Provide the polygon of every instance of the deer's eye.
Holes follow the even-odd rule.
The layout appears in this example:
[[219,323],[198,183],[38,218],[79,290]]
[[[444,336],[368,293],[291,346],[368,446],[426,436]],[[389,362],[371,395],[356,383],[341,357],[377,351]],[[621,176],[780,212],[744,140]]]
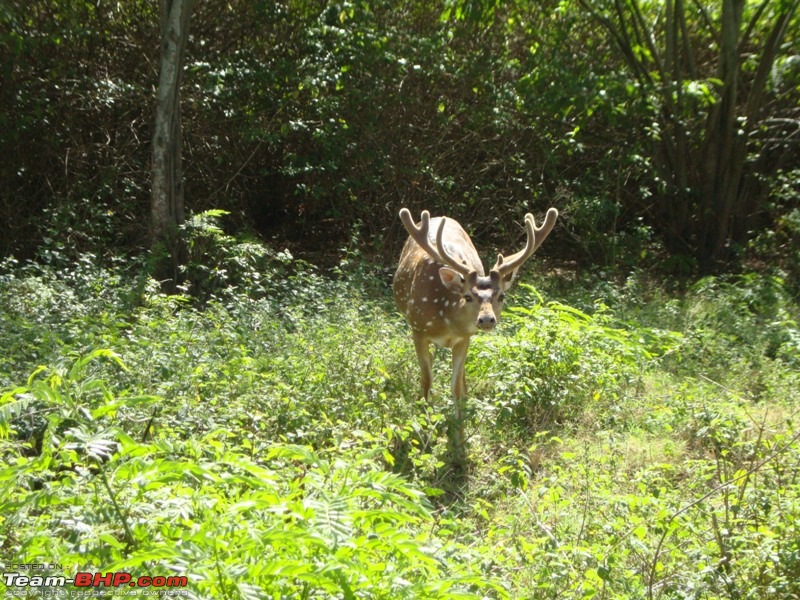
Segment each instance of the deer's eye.
[[470,294],[465,294],[464,297],[465,301],[468,302],[472,302],[473,300],[472,295]]
[[502,302],[505,300],[505,293],[500,293],[498,299],[501,303]]

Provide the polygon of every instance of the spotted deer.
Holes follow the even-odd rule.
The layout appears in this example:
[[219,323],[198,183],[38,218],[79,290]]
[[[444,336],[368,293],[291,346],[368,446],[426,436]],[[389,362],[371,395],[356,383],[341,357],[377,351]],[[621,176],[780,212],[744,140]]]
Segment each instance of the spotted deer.
[[543,224],[538,228],[532,214],[525,214],[526,244],[522,250],[508,257],[498,254],[497,261],[487,277],[477,252],[466,232],[455,220],[445,217],[430,218],[429,211],[422,211],[420,223],[415,225],[409,209],[400,210],[400,217],[410,237],[405,243],[393,283],[393,292],[396,303],[410,325],[417,357],[422,373],[421,382],[423,396],[427,399],[431,391],[433,355],[430,350],[430,343],[451,349],[453,364],[451,388],[456,404],[455,423],[463,423],[462,399],[467,395],[465,364],[471,336],[480,331],[491,331],[498,322],[506,292],[511,286],[520,268],[543,242],[552,229],[559,214],[555,207],[548,210]]

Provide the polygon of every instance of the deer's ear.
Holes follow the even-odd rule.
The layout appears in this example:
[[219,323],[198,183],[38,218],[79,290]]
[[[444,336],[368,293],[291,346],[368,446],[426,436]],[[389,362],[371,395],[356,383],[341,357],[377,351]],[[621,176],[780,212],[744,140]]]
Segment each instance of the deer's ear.
[[513,271],[500,277],[500,285],[503,291],[507,291],[512,285],[516,278],[518,274],[519,269],[514,269]]
[[515,280],[518,273],[518,268],[508,273],[502,274],[498,269],[494,269],[489,273],[493,289],[499,289],[504,292],[510,288]]
[[465,279],[460,273],[448,267],[443,267],[439,269],[440,279],[447,289],[451,291],[460,293],[464,290]]

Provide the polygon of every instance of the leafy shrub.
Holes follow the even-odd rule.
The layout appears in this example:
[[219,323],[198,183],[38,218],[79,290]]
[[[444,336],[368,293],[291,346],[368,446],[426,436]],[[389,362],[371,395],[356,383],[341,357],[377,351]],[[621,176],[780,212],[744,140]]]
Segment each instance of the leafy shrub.
[[[798,593],[796,515],[800,505],[800,490],[791,478],[797,476],[798,436],[785,420],[758,430],[746,465],[730,470],[724,459],[690,459],[682,453],[656,447],[654,438],[639,439],[606,431],[568,443],[555,438],[538,473],[533,471],[531,484],[499,498],[494,506],[483,505],[483,528],[491,533],[487,546],[498,550],[492,554],[497,564],[512,571],[512,589],[534,591],[537,598],[558,598],[574,594],[590,598],[785,598]],[[638,459],[637,443],[646,458]]]
[[741,373],[749,378],[763,368],[768,368],[768,361],[775,359],[790,367],[798,364],[798,317],[783,279],[776,275],[761,275],[750,273],[728,278],[706,277],[694,284],[687,295],[682,311],[684,322],[679,325],[687,331],[687,344],[684,349],[683,360],[714,380],[722,381],[733,364],[740,363],[746,370]]
[[593,316],[558,302],[544,303],[532,287],[520,285],[536,303],[529,307],[510,307],[504,317],[514,331],[510,336],[481,338],[478,357],[488,365],[480,378],[494,381],[493,389],[502,427],[521,427],[533,430],[556,423],[579,422],[586,412],[595,417],[613,418],[613,407],[629,385],[636,383],[650,361],[673,348],[681,340],[678,334],[624,325],[616,320],[601,304]]
[[219,221],[230,212],[222,210],[208,210],[190,216],[182,227],[188,248],[188,259],[183,271],[184,280],[191,294],[202,300],[226,297],[236,294],[246,294],[256,297],[262,297],[276,288],[274,280],[282,278],[286,266],[291,260],[291,256],[285,253],[274,253],[265,245],[253,242],[241,241],[225,233]]
[[791,290],[797,293],[800,289],[798,285],[800,281],[800,182],[800,168],[780,170],[769,183],[770,187],[769,199],[765,204],[765,210],[770,221],[770,226],[764,228],[750,241],[749,248],[750,254],[756,261],[782,269],[788,274],[786,278]]
[[74,263],[59,259],[50,264],[31,263],[20,265],[12,258],[0,263],[0,318],[3,324],[3,340],[5,352],[0,355],[0,386],[8,386],[23,379],[38,365],[55,363],[70,352],[90,352],[93,347],[106,345],[104,341],[126,326],[126,315],[133,304],[138,283],[131,276],[126,266],[120,263],[104,266],[97,256],[85,253]]
[[[186,442],[164,439],[151,443],[134,441],[139,406],[159,401],[153,396],[114,396],[106,382],[90,374],[92,360],[109,357],[121,368],[126,367],[109,351],[96,351],[66,369],[34,374],[25,386],[6,392],[0,401],[0,472],[3,551],[27,562],[59,563],[81,570],[145,572],[186,576],[194,596],[242,598],[265,593],[307,597],[434,598],[477,597],[478,589],[505,595],[502,587],[483,576],[474,566],[472,551],[441,534],[423,494],[400,477],[384,471],[376,458],[385,452],[369,438],[322,454],[301,446],[240,442],[226,430],[216,430]],[[33,455],[8,437],[17,430],[16,421],[35,404],[42,407],[48,423],[42,443]]]

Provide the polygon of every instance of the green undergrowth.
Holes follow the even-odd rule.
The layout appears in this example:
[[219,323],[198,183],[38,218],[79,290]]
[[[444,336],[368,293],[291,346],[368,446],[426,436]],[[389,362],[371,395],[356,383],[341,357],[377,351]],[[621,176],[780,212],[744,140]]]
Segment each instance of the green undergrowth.
[[215,271],[195,267],[186,294],[167,297],[134,265],[103,266],[92,256],[71,264],[20,265],[7,260],[0,273],[0,320],[4,349],[0,362],[0,557],[6,562],[58,563],[67,577],[84,570],[187,576],[189,595],[199,598],[788,598],[800,595],[800,444],[798,440],[800,337],[798,306],[778,273],[702,279],[678,294],[636,272],[617,285],[597,280],[518,285],[496,333],[474,337],[468,364],[469,477],[457,478],[450,468],[447,444],[449,357],[438,351],[433,399],[419,400],[418,371],[407,328],[394,310],[378,273],[356,255],[328,276],[289,256],[238,244],[206,226],[202,253],[218,252]]

